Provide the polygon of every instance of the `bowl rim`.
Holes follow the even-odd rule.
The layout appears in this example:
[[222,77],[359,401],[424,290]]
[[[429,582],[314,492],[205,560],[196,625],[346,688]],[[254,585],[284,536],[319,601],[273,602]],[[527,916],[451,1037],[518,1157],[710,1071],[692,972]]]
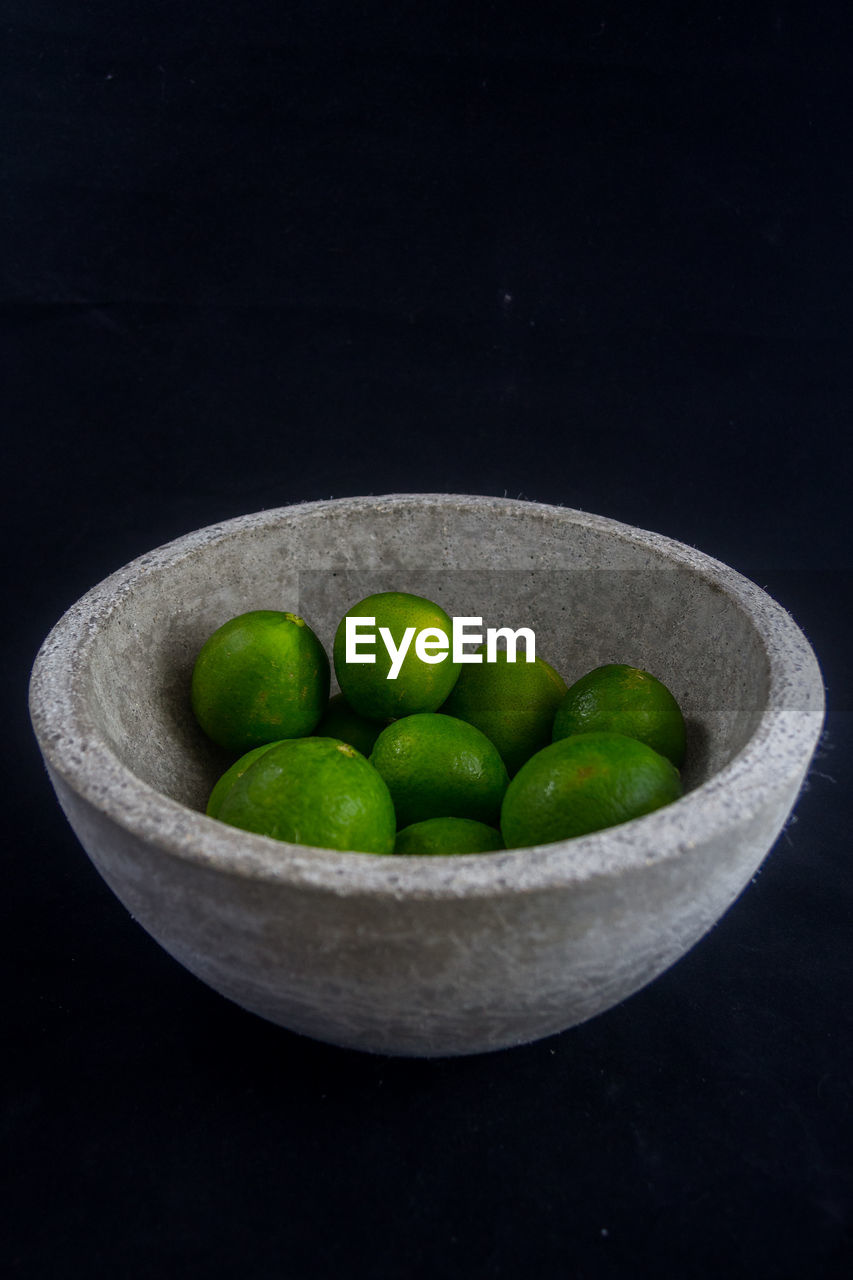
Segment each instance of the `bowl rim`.
[[[229,519],[186,533],[130,561],[88,591],[61,616],[40,647],[30,676],[29,703],[32,725],[49,774],[134,837],[174,857],[229,876],[316,889],[339,895],[367,894],[406,898],[489,896],[546,891],[603,876],[619,875],[684,856],[710,837],[723,838],[756,817],[767,806],[767,792],[790,791],[792,776],[804,776],[820,735],[825,707],[821,670],[809,642],[786,610],[746,576],[692,547],[668,537],[570,507],[484,495],[412,493],[346,497],[285,505]],[[763,646],[769,676],[767,701],[751,736],[730,762],[673,804],[623,824],[569,840],[511,850],[445,857],[343,852],[287,843],[227,826],[162,794],[136,776],[111,750],[88,713],[80,682],[88,649],[102,624],[144,573],[163,572],[202,548],[245,530],[322,516],[329,511],[375,511],[408,506],[469,508],[538,517],[609,534],[687,568],[724,593],[747,615]]]

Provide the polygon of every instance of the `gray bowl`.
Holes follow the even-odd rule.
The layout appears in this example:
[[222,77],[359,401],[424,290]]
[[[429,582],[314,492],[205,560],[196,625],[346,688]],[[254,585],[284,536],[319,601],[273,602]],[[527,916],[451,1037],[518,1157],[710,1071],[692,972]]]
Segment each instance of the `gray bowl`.
[[[39,650],[30,685],[31,720],[58,800],[90,858],[127,909],[166,950],[202,980],[241,1006],[299,1033],[372,1052],[421,1056],[473,1053],[528,1042],[584,1021],[636,992],[694,945],[747,885],[776,839],[797,797],[823,722],[823,686],[815,655],[789,615],[752,582],[688,546],[587,513],[529,502],[449,495],[401,495],[318,502],[262,512],[191,533],[136,560],[95,587],[65,614]],[[603,661],[623,662],[649,669],[671,686],[689,722],[684,797],[666,809],[586,837],[522,850],[444,858],[380,856],[306,848],[251,835],[209,819],[202,812],[209,790],[229,761],[200,732],[189,709],[189,673],[204,638],[227,618],[252,607],[302,612],[328,648],[342,612],[369,591],[406,590],[438,599],[451,615],[482,616],[485,626],[531,626],[540,653],[570,682]]]

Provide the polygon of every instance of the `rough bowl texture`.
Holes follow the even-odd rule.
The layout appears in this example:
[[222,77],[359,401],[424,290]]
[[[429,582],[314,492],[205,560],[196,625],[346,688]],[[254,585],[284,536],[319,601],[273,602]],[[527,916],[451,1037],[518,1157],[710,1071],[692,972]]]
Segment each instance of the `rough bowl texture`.
[[[195,532],[132,562],[89,592],[57,624],[38,654],[29,691],[34,729],[61,806],[96,867],[134,917],[185,967],[246,1009],[303,1034],[368,1051],[425,1056],[479,1052],[534,1040],[583,1021],[630,995],[672,964],[710,928],[750,880],[777,836],[796,798],[823,725],[823,688],[816,657],[788,614],[750,581],[688,546],[584,512],[520,501],[448,495],[401,495],[319,502],[266,511]],[[594,835],[531,849],[436,859],[339,853],[285,844],[226,827],[201,813],[212,783],[230,761],[204,739],[191,714],[188,691],[194,658],[209,632],[239,611],[264,608],[300,611],[329,648],[339,616],[368,591],[406,590],[436,598],[451,615],[482,615],[485,625],[533,626],[538,650],[570,683],[599,662],[644,666],[669,684],[687,714],[689,737],[685,797],[661,811]]]

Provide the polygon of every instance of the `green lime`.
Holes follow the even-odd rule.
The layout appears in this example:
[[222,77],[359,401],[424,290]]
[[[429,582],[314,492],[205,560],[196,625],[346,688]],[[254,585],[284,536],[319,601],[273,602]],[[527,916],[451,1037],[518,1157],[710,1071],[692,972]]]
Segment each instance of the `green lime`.
[[316,736],[332,737],[348,743],[364,755],[368,757],[376,740],[383,727],[383,723],[369,720],[355,712],[346,700],[343,694],[340,693],[332,697],[314,732]]
[[244,754],[223,773],[211,791],[205,811],[208,816],[217,818],[222,802],[233,784],[248,768],[258,757],[278,743],[268,743],[252,749]]
[[350,745],[331,738],[306,737],[278,742],[260,755],[233,784],[221,803],[218,819],[230,825],[285,841],[317,847],[382,854],[393,853],[396,825],[393,803],[386,784],[369,762]]
[[537,751],[550,742],[554,715],[566,692],[566,683],[549,664],[540,658],[529,664],[521,652],[511,663],[506,650],[497,650],[494,662],[464,665],[457,682],[440,710],[477,726],[497,747],[511,776]]
[[239,615],[218,628],[204,644],[196,660],[192,676],[191,697],[193,710],[202,729],[218,744],[232,751],[244,752],[256,746],[312,733],[328,701],[330,675],[328,660],[320,641],[303,619],[289,612],[258,610]]
[[666,686],[649,672],[623,664],[606,664],[588,673],[570,687],[556,713],[553,728],[553,741],[579,733],[604,731],[619,733],[638,739],[665,756],[680,768],[685,756],[685,727],[683,715],[675,698]]
[[436,817],[411,824],[398,832],[394,852],[398,854],[415,855],[448,855],[495,851],[505,848],[499,830],[476,820],[456,817]]
[[[448,696],[459,674],[460,664],[452,662],[452,621],[440,606],[419,596],[396,592],[384,592],[368,596],[348,610],[339,624],[334,641],[333,658],[336,675],[342,692],[355,711],[369,719],[384,721],[416,713],[436,711]],[[376,660],[372,662],[347,661],[346,650],[347,619],[374,618],[374,623],[361,625],[357,653]],[[393,663],[386,641],[379,632],[382,627],[388,632],[395,652],[408,644],[396,675],[390,677]],[[419,643],[429,661],[419,656],[415,646]],[[418,635],[424,631],[428,633],[419,642]]]
[[562,840],[606,828],[646,814],[677,799],[683,793],[679,773],[670,761],[641,741],[618,733],[600,732],[566,737],[542,749],[523,766],[508,787],[502,806],[500,827],[508,849]]
[[502,798],[508,783],[507,771],[494,744],[474,726],[445,714],[419,713],[398,719],[380,733],[370,757],[371,762],[385,780],[392,795],[400,828],[431,817],[465,817],[492,824],[497,820]]

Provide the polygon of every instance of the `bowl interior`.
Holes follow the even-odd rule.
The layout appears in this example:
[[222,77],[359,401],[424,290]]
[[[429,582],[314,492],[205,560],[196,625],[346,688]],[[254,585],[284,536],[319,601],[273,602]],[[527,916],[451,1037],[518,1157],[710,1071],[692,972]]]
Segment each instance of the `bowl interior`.
[[90,717],[120,761],[143,782],[190,808],[202,810],[215,780],[232,759],[209,742],[196,725],[189,704],[190,675],[199,647],[214,629],[239,612],[262,607],[302,613],[330,653],[336,626],[344,610],[377,589],[408,591],[437,600],[450,615],[482,617],[484,627],[531,627],[535,633],[537,654],[550,662],[569,683],[602,662],[623,662],[649,669],[670,687],[684,710],[688,725],[688,757],[684,772],[685,787],[692,789],[727,764],[749,740],[768,698],[769,676],[763,645],[747,613],[716,579],[711,561],[698,567],[674,545],[591,516],[532,504],[411,498],[349,501],[281,509],[200,532],[133,562],[85,650],[83,678]]

